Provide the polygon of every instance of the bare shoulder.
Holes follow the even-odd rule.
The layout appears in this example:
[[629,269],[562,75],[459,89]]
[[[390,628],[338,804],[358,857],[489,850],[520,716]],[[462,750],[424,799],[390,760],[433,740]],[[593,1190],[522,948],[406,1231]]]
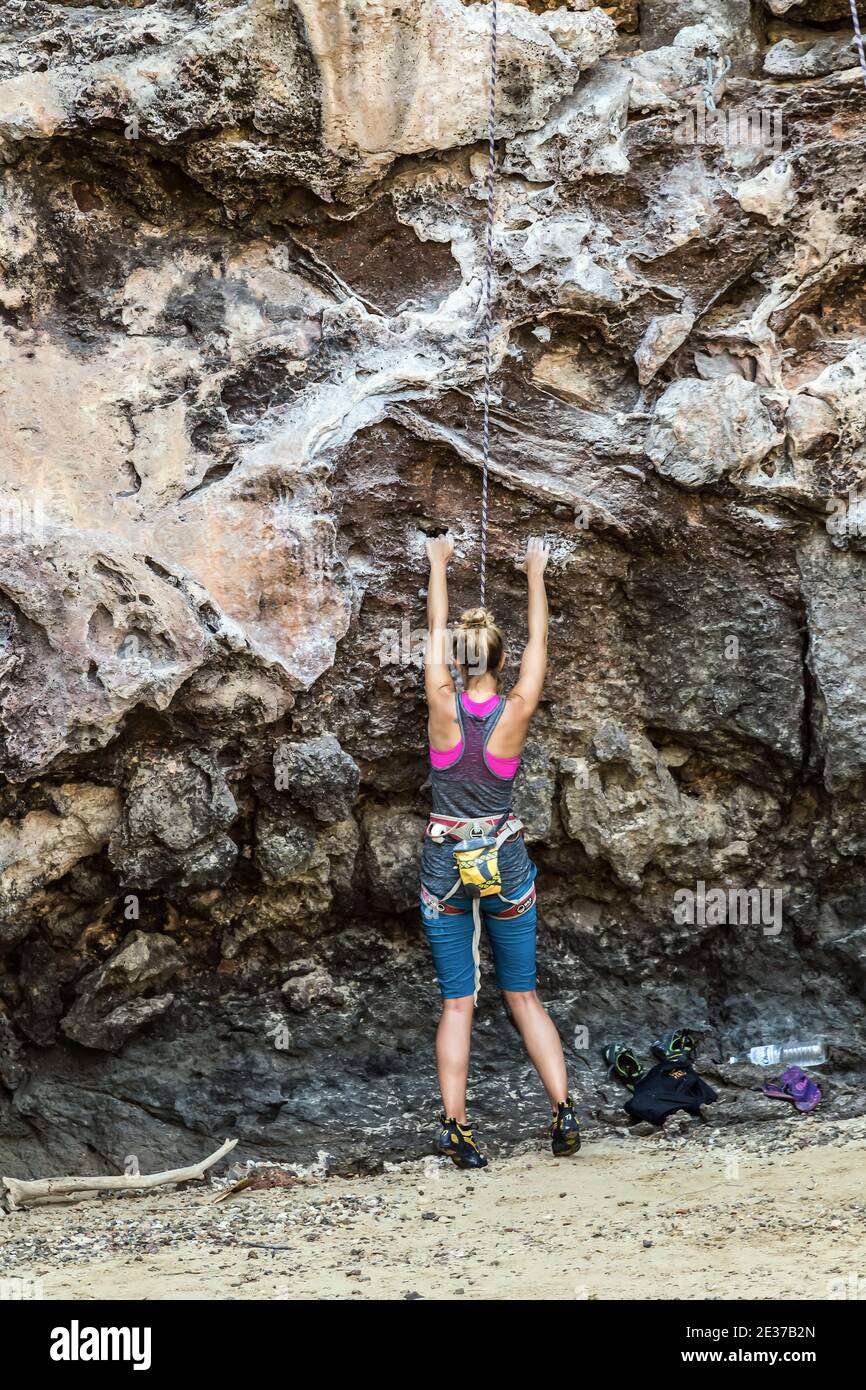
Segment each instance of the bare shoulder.
[[428,695],[428,731],[433,747],[441,748],[451,748],[459,734],[459,724],[453,690],[449,691],[444,687],[439,687]]
[[445,685],[438,685],[428,690],[427,694],[428,716],[430,721],[441,726],[443,722],[452,723],[457,722],[457,714],[455,704],[455,690]]
[[455,714],[455,701],[456,691],[453,683],[449,677],[449,681],[437,680],[429,682],[426,690],[428,706],[431,710],[442,711],[446,710],[453,715]]
[[507,727],[526,728],[530,721],[536,705],[530,703],[516,687],[506,697],[505,705],[499,723]]

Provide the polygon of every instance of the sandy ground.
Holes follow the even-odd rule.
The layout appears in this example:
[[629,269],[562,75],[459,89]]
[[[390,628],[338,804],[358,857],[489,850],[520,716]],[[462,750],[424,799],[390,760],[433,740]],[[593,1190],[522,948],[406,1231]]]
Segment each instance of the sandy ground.
[[159,1195],[122,1195],[66,1207],[0,1215],[0,1276],[37,1280],[44,1299],[488,1299],[742,1299],[866,1298],[866,1118],[828,1121],[792,1117],[731,1135],[691,1126],[649,1137],[622,1134],[588,1139],[577,1158],[559,1161],[541,1151],[494,1162],[484,1173],[464,1174],[439,1159],[397,1166],[376,1177],[301,1177],[293,1187],[241,1194],[214,1205],[217,1186],[196,1185]]

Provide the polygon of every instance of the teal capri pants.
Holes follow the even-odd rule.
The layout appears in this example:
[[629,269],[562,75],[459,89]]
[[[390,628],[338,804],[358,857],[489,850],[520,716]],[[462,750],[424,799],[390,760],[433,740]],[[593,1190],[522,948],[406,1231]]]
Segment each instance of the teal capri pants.
[[[535,882],[536,869],[533,865],[530,876],[516,894],[506,897],[500,894],[480,898],[481,915],[491,946],[494,960],[496,985],[499,990],[521,992],[534,990],[536,983],[536,955],[537,909]],[[422,885],[420,896],[423,928],[431,949],[442,995],[444,999],[461,998],[477,994],[479,979],[476,930],[471,899],[457,895],[443,900],[437,898]]]

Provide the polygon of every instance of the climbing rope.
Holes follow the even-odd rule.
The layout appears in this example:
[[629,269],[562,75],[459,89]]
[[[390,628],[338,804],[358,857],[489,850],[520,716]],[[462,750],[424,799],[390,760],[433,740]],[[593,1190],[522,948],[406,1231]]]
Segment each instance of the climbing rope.
[[711,57],[705,57],[706,80],[704,87],[704,101],[707,110],[712,113],[716,112],[717,106],[715,95],[717,87],[730,70],[732,65],[732,59],[726,56],[720,60],[718,72],[715,68]]
[[864,51],[864,42],[861,30],[857,3],[856,0],[849,0],[854,30],[856,44],[858,52],[860,66],[864,77],[864,85],[866,85],[866,51]]
[[494,206],[496,163],[495,128],[497,78],[498,10],[497,0],[490,0],[490,66],[489,87],[486,245],[486,267],[484,291],[484,373],[482,445],[483,454],[482,477],[480,577],[480,605],[486,607],[486,582],[488,519],[488,490],[490,439],[490,405],[492,362],[492,330],[493,326],[492,305],[494,231]]

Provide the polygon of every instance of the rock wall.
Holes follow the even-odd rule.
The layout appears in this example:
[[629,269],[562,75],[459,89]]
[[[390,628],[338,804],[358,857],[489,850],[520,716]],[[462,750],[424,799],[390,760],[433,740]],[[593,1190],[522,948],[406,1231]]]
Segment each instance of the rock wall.
[[[207,1135],[239,1134],[244,1154],[357,1162],[422,1151],[436,1095],[430,1047],[437,995],[414,907],[414,869],[426,805],[420,633],[424,620],[424,534],[455,532],[454,607],[476,597],[488,7],[459,0],[26,0],[2,0],[0,61],[2,382],[0,396],[0,1159],[16,1174],[199,1156]],[[584,1106],[604,1119],[613,1107],[596,1056],[611,1033],[640,1041],[681,1020],[707,1033],[706,1055],[799,1030],[831,1038],[841,1105],[864,1057],[866,712],[866,329],[863,196],[866,96],[843,0],[651,0],[606,4],[501,4],[490,585],[515,658],[524,634],[524,585],[512,562],[528,533],[550,538],[551,674],[522,767],[520,801],[541,873],[543,992],[564,1035]],[[473,1105],[490,1130],[518,1105],[524,1127],[544,1119],[536,1084],[488,982],[478,1016]],[[737,923],[735,909],[679,910],[699,890],[760,891],[780,910]],[[738,1116],[758,1110],[723,1065],[714,1069]]]

